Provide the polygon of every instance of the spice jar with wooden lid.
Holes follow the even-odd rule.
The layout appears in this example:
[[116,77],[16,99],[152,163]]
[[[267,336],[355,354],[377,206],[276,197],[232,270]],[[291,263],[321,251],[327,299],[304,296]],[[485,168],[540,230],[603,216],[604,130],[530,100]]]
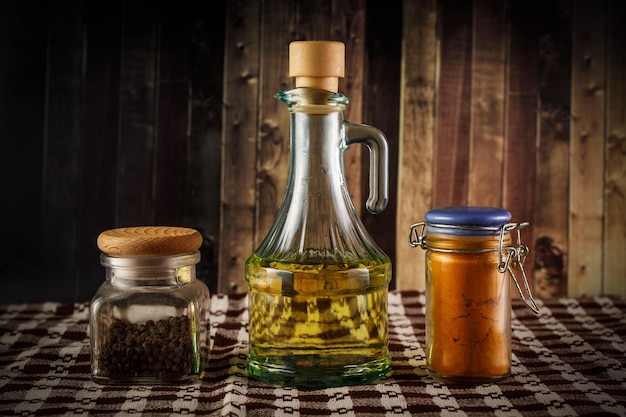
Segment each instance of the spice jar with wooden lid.
[[[426,250],[426,364],[430,375],[445,380],[463,382],[488,382],[509,376],[511,371],[512,344],[511,339],[511,297],[509,276],[515,285],[523,301],[537,314],[538,309],[533,299],[523,268],[523,263],[529,249],[520,242],[520,231],[529,223],[510,223],[511,214],[504,209],[488,207],[445,207],[429,211],[425,216],[425,222],[414,224],[411,228],[409,241],[412,247],[419,246]],[[514,270],[522,277],[524,291],[517,281]],[[514,231],[518,235],[515,243],[511,236]]]
[[199,249],[203,237],[194,229],[175,227],[150,227],[115,228],[101,233],[97,241],[101,252],[101,264],[105,267],[106,279],[92,299],[90,309],[90,342],[92,379],[101,384],[185,384],[197,381],[207,364],[209,347],[209,331],[208,327],[210,294],[206,285],[196,278],[196,265],[200,259]]

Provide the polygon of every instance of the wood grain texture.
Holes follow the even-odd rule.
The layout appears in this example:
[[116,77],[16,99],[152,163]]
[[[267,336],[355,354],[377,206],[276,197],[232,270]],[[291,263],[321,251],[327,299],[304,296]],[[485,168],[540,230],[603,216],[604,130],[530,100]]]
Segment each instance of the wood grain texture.
[[47,271],[47,278],[57,284],[61,288],[68,285],[74,291],[78,277],[76,265],[77,257],[77,236],[79,228],[77,221],[79,211],[78,184],[81,156],[81,80],[82,66],[85,52],[83,47],[84,37],[82,18],[83,1],[75,0],[67,9],[59,8],[51,8],[50,33],[47,58],[47,79],[45,128],[41,211],[41,245],[43,263],[47,266],[55,265]]
[[[363,92],[364,102],[363,122],[378,128],[386,135],[389,146],[389,202],[386,209],[382,213],[373,215],[362,209],[361,217],[367,230],[381,249],[387,254],[395,265],[395,248],[396,208],[400,197],[397,193],[399,128],[400,101],[401,93],[399,81],[401,77],[401,53],[402,25],[384,25],[379,22],[400,22],[402,18],[402,0],[393,0],[382,2],[371,0],[366,2],[368,16],[366,30],[367,35],[366,46],[367,62]],[[362,179],[363,195],[369,195],[369,169],[362,169]],[[363,167],[369,167],[369,155],[364,151]],[[394,274],[399,271],[394,265]],[[392,289],[396,280],[392,279]],[[360,204],[365,205],[363,200]]]
[[[330,38],[344,42],[346,46],[345,69],[345,78],[339,80],[339,92],[348,96],[349,103],[344,112],[344,119],[354,123],[362,123],[363,117],[363,83],[365,71],[365,59],[366,55],[365,44],[366,4],[365,0],[333,0],[331,13],[332,25]],[[347,186],[358,216],[364,211],[363,202],[368,197],[364,192],[361,174],[364,155],[363,146],[351,146],[344,153],[344,167]]]
[[154,171],[154,224],[180,224],[184,211],[184,196],[188,162],[187,148],[189,96],[189,53],[191,42],[192,18],[187,8],[175,8],[171,11],[166,7],[160,13],[167,13],[168,18],[159,17],[159,29],[157,50],[158,58],[156,65],[158,73],[157,87],[155,152]]
[[259,96],[258,157],[256,164],[257,187],[256,194],[256,209],[258,221],[254,231],[255,248],[265,236],[273,223],[284,194],[288,177],[290,160],[289,112],[286,105],[273,97],[278,92],[292,88],[294,84],[289,75],[288,46],[292,38],[292,32],[285,28],[296,28],[296,5],[286,0],[270,0],[265,3],[262,18],[263,42],[261,46],[261,52]]
[[606,2],[598,1],[591,3],[577,0],[574,4],[572,59],[572,109],[571,132],[570,178],[569,247],[568,268],[569,272],[568,293],[573,296],[601,293],[602,289],[602,279],[597,277],[603,277],[602,258],[597,249],[602,247],[603,241],[604,191],[604,166],[605,76],[606,66],[605,55],[606,47],[605,18]]
[[471,119],[472,33],[473,23],[471,2],[457,2],[453,0],[441,0],[440,5],[439,23],[441,32],[440,47],[440,57],[437,76],[438,80],[436,102],[436,133],[433,194],[433,207],[467,205]]
[[154,187],[153,176],[155,152],[157,94],[157,43],[158,31],[157,10],[134,3],[124,3],[123,10],[121,53],[120,98],[120,126],[119,141],[116,224],[124,225],[151,224],[154,220]]
[[437,2],[433,0],[404,1],[403,24],[403,56],[402,75],[401,130],[399,147],[398,196],[396,228],[396,261],[399,266],[396,270],[396,288],[401,289],[425,289],[425,263],[423,251],[419,248],[411,248],[408,243],[408,232],[411,224],[421,220],[432,205],[434,142],[434,108],[436,87],[437,47],[436,37],[437,9]]
[[608,19],[607,28],[608,32],[607,41],[607,46],[606,133],[605,145],[606,149],[606,187],[604,245],[603,249],[604,257],[604,275],[603,292],[611,294],[626,294],[626,262],[624,258],[626,251],[626,47],[626,28],[624,24],[624,6],[620,1],[612,0],[608,6],[607,13]]
[[502,172],[504,136],[506,78],[507,18],[509,2],[497,0],[475,0],[473,11],[473,25],[471,117],[468,187],[468,205],[500,207],[502,203]]
[[[203,235],[198,275],[214,292],[247,291],[242,267],[272,222],[283,193],[288,167],[287,110],[272,95],[293,85],[284,72],[290,40],[322,38],[345,42],[347,75],[339,87],[352,101],[344,114],[347,120],[374,125],[388,136],[390,148],[390,203],[382,215],[369,215],[362,205],[368,192],[368,152],[360,147],[350,147],[343,155],[349,190],[366,230],[392,259],[396,284],[417,276],[419,250],[407,247],[406,231],[428,208],[457,204],[492,204],[507,207],[516,220],[530,220],[532,229],[522,235],[534,255],[534,285],[539,298],[568,295],[568,278],[573,277],[569,294],[625,293],[625,128],[624,6],[617,0],[583,1],[409,0],[295,0],[181,1],[176,4],[71,0],[58,5],[42,0],[8,2],[0,15],[0,186],[0,215],[12,239],[1,244],[0,278],[12,284],[0,296],[0,302],[35,300],[87,301],[103,278],[95,240],[100,231],[129,225],[167,223],[194,228]],[[432,53],[427,35],[435,19],[435,78],[429,78]],[[429,149],[428,132],[435,130]]]
[[291,2],[296,8],[297,15],[292,35],[295,40],[328,40],[331,33],[332,23],[332,4],[333,0],[309,0],[305,1]]
[[168,256],[188,253],[196,250],[202,245],[202,235],[197,231],[191,228],[159,226],[137,226],[106,230],[100,233],[97,239],[97,246],[102,252],[112,256]]
[[119,121],[121,52],[120,47],[121,37],[122,6],[120,1],[106,3],[91,1],[85,4],[86,52],[83,75],[82,100],[83,100],[82,157],[79,185],[80,208],[77,221],[80,226],[78,234],[78,262],[79,276],[76,288],[78,299],[90,299],[104,280],[102,266],[96,261],[100,253],[94,241],[101,231],[116,227],[116,187],[118,171],[118,145]]
[[224,22],[226,6],[226,0],[215,0],[210,3],[194,3],[190,13],[194,16],[189,59],[191,67],[189,77],[190,97],[187,154],[188,154],[187,177],[185,181],[185,207],[184,224],[199,230],[203,236],[203,245],[201,249],[201,260],[198,266],[197,276],[206,283],[212,293],[217,293],[219,280],[218,268],[219,260],[221,205],[220,193],[222,180],[222,142],[224,79],[224,59],[225,37]]
[[[510,14],[508,58],[508,81],[505,105],[506,112],[503,172],[503,207],[511,212],[513,221],[517,222],[532,221],[535,198],[535,176],[536,170],[535,155],[537,116],[537,53],[539,45],[539,31],[534,19],[540,11],[538,1],[528,1],[524,2],[512,2]],[[532,280],[534,265],[534,251],[531,251],[524,266],[526,275]],[[533,237],[533,224],[523,232],[523,242],[532,247]]]
[[569,174],[571,87],[571,46],[572,42],[571,5],[553,1],[543,3],[538,22],[540,32],[538,85],[539,93],[538,113],[539,121],[536,160],[535,197],[533,222],[534,242],[530,246],[535,255],[534,285],[536,294],[540,297],[548,298],[567,294],[568,220],[569,216]]
[[259,60],[261,32],[260,21],[260,5],[255,2],[232,1],[227,3],[227,22],[225,56],[224,113],[222,162],[221,207],[221,219],[219,254],[219,272],[220,282],[217,290],[224,293],[235,292],[243,292],[247,290],[244,274],[244,263],[256,248],[254,232],[257,220],[256,205],[257,128],[258,124],[257,114],[259,71]]

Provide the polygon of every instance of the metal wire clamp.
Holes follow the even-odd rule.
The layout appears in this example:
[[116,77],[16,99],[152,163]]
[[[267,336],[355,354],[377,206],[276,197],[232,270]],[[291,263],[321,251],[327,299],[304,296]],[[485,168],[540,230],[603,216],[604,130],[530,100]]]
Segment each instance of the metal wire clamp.
[[[528,247],[521,243],[521,230],[529,226],[529,222],[515,223],[508,223],[500,227],[466,226],[430,223],[428,222],[418,222],[411,226],[409,234],[409,245],[412,247],[419,247],[426,250],[449,253],[483,253],[491,251],[498,251],[499,262],[497,268],[500,273],[504,273],[508,272],[519,294],[521,299],[528,308],[536,314],[541,313],[532,294],[523,266],[529,251]],[[427,226],[460,230],[497,232],[499,236],[497,248],[477,249],[470,250],[458,249],[446,249],[434,248],[428,245],[426,231]],[[516,232],[516,240],[513,246],[504,246],[504,236],[508,233]],[[521,286],[514,272],[515,267],[520,270],[522,278],[522,284]]]

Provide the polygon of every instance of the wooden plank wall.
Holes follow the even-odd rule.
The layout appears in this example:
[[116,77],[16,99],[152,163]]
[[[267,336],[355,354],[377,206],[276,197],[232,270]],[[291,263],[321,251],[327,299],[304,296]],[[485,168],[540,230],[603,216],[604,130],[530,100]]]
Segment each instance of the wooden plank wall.
[[5,233],[0,249],[0,278],[10,283],[0,302],[49,299],[64,301],[88,300],[104,277],[94,240],[101,230],[139,224],[174,224],[198,228],[204,236],[199,274],[214,292],[246,291],[242,265],[270,227],[286,186],[289,161],[288,114],[272,95],[293,85],[287,74],[287,47],[291,40],[332,39],[346,42],[347,75],[339,89],[352,99],[345,116],[350,121],[374,125],[387,134],[390,147],[390,204],[383,214],[372,216],[362,208],[368,192],[368,151],[353,146],[346,151],[345,164],[350,193],[367,229],[394,261],[393,289],[418,289],[424,286],[423,252],[407,245],[409,227],[431,208],[448,205],[496,205],[510,209],[515,220],[532,222],[522,237],[532,250],[525,269],[539,297],[609,293],[626,294],[626,55],[625,8],[618,0],[529,0],[349,0],[221,0],[199,3],[185,0],[172,4],[73,0],[62,4],[44,0],[31,0],[9,4],[0,16],[0,213]]

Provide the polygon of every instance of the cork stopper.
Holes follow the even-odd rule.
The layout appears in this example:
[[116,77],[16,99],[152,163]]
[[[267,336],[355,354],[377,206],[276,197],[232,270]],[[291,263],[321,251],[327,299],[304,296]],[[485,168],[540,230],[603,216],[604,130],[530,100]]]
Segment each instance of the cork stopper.
[[98,249],[109,255],[120,256],[162,256],[177,255],[192,252],[198,249],[202,243],[202,235],[194,229],[179,227],[153,226],[141,226],[139,227],[128,227],[108,230],[100,234],[97,240]]
[[296,41],[289,44],[289,76],[296,78],[296,88],[301,87],[310,87],[323,89],[335,92],[338,90],[338,77],[344,77],[345,69],[345,46],[342,42],[332,41]]

